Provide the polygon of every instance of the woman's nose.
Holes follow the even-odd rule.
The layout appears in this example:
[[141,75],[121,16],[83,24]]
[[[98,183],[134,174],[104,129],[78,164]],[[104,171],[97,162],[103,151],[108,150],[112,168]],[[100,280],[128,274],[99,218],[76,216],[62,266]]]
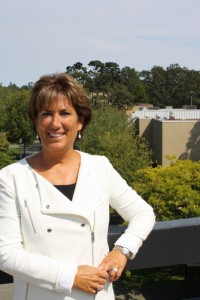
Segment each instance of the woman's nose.
[[60,117],[56,115],[52,117],[51,125],[53,128],[57,128],[60,127],[60,123],[61,125],[60,121]]

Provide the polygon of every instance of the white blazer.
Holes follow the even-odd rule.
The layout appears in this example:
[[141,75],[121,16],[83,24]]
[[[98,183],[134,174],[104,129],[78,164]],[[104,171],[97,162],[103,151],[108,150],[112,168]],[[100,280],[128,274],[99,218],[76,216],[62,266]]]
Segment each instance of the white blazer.
[[105,157],[95,156],[80,152],[81,158],[81,163],[74,195],[71,202],[50,183],[30,167],[25,159],[6,167],[0,171],[0,268],[14,277],[14,300],[76,300],[95,300],[114,300],[112,285],[107,284],[104,289],[95,296],[71,287],[73,283],[67,288],[62,286],[63,275],[67,277],[76,265],[86,265],[98,266],[108,251],[107,237],[109,222],[109,206],[113,207],[129,224],[127,230],[115,243],[124,246],[130,249],[134,256],[152,229],[155,221],[155,217],[152,209],[136,192],[131,189],[116,171]]

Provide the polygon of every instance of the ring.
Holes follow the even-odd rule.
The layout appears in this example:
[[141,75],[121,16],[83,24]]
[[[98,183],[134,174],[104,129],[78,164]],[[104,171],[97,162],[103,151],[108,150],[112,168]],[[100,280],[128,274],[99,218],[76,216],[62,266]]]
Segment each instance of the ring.
[[101,288],[97,288],[97,292],[101,291],[103,289]]
[[110,269],[113,270],[116,274],[118,272],[118,268],[117,267],[114,267]]

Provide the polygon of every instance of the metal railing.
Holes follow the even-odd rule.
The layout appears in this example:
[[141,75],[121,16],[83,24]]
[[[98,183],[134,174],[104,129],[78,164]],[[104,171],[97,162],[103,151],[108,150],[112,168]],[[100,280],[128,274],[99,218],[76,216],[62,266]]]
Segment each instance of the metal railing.
[[[195,218],[183,219],[176,220],[157,222],[154,228],[147,239],[143,244],[135,259],[131,261],[129,260],[127,265],[127,269],[131,270],[136,269],[141,269],[159,267],[185,264],[186,265],[200,264],[200,217]],[[122,226],[110,226],[109,235],[109,243],[112,248],[112,245],[122,233],[126,228]]]
[[[169,266],[178,265],[186,265],[190,266],[195,265],[200,265],[200,217],[195,218],[167,221],[157,222],[154,228],[136,256],[134,260],[129,260],[127,264],[126,269],[130,270]],[[111,225],[109,228],[108,240],[111,249],[115,242],[127,227],[123,226],[117,226]],[[12,277],[5,273],[0,271],[0,284],[12,282]]]

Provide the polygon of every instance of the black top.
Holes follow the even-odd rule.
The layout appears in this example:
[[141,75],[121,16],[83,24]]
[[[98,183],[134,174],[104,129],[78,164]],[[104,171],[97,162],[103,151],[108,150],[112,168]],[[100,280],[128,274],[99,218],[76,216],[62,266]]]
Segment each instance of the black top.
[[76,183],[68,185],[54,185],[57,189],[69,199],[72,200],[74,192],[76,185]]

